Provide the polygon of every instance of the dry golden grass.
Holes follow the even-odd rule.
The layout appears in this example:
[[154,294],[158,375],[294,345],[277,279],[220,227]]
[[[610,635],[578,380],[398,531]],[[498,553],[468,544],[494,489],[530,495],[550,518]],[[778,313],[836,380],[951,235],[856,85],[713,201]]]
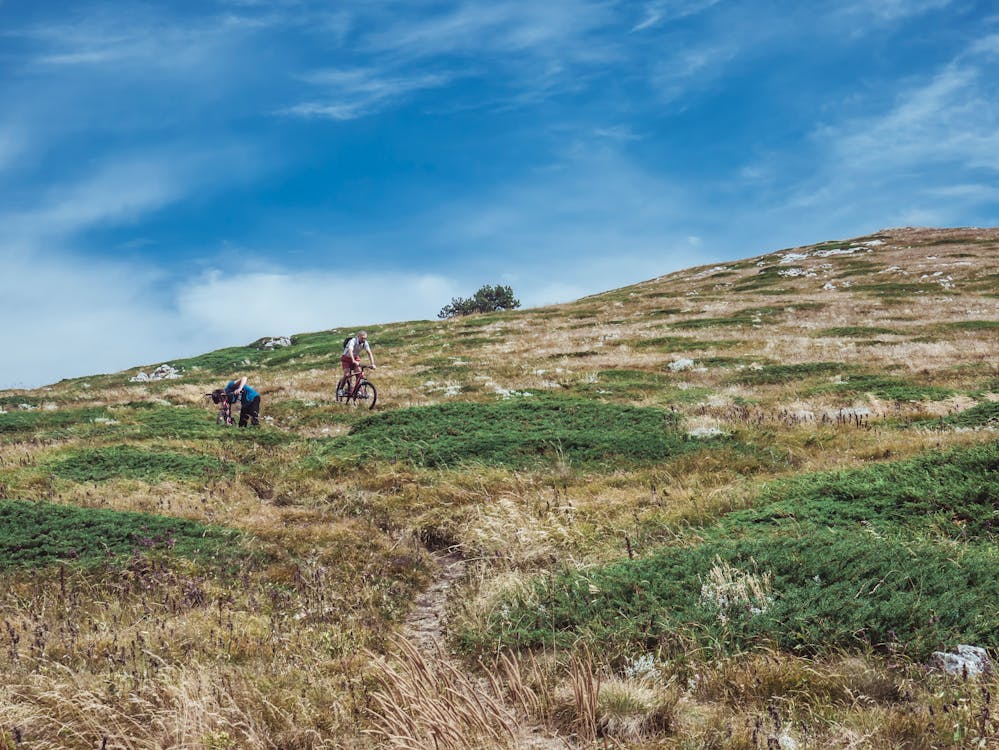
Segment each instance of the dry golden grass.
[[[995,432],[897,428],[917,418],[942,416],[999,395],[999,282],[999,230],[902,230],[881,232],[881,245],[860,240],[782,251],[725,266],[690,269],[560,306],[504,314],[482,326],[477,318],[390,327],[403,343],[378,354],[379,411],[460,400],[493,401],[526,390],[677,410],[687,430],[719,430],[753,449],[700,451],[644,467],[581,467],[567,454],[551,465],[529,469],[469,464],[441,471],[388,463],[308,463],[321,441],[344,434],[361,414],[338,409],[331,393],[338,369],[310,363],[254,370],[250,377],[292,442],[276,448],[198,438],[154,441],[161,449],[206,452],[239,467],[235,475],[206,482],[128,480],[76,483],[52,475],[45,463],[61,451],[106,445],[102,437],[0,433],[0,496],[118,510],[150,511],[241,529],[260,558],[237,573],[221,573],[192,562],[136,558],[116,573],[4,572],[0,587],[0,747],[63,748],[108,748],[561,748],[978,748],[999,742],[996,677],[965,683],[927,676],[919,667],[860,652],[809,659],[770,650],[710,660],[695,647],[666,663],[652,653],[655,673],[628,676],[617,652],[499,653],[486,667],[415,651],[393,637],[433,567],[425,547],[458,549],[468,560],[468,574],[453,590],[444,638],[456,627],[480,629],[501,614],[503,596],[562,566],[589,566],[696,541],[699,527],[750,503],[766,483],[801,472],[844,468],[995,439]],[[207,423],[214,417],[202,394],[227,378],[198,374],[164,384],[127,384],[127,376],[102,376],[9,394],[4,409],[16,412],[18,398],[35,399],[42,410],[152,402],[203,407]],[[954,390],[946,400],[898,402],[871,393],[824,391],[836,374],[803,375],[757,386],[737,376],[762,367],[837,361],[850,371]],[[689,369],[670,369],[681,358],[695,361]],[[730,570],[722,582],[747,583]]]

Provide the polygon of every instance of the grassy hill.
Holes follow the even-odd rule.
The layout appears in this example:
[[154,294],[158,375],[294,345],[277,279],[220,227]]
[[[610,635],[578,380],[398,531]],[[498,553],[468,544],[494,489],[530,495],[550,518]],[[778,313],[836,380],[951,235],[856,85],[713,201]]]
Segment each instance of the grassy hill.
[[[335,403],[342,329],[295,335],[290,346],[268,351],[260,341],[174,362],[180,379],[133,384],[138,368],[0,395],[0,748],[632,747],[637,748],[977,748],[999,743],[999,677],[955,679],[927,669],[931,653],[966,643],[999,652],[999,229],[895,230],[678,272],[562,305],[506,313],[366,327],[378,357],[378,407],[372,412]],[[218,427],[205,393],[241,373],[263,394],[263,425],[249,430]],[[412,619],[447,596],[438,652],[412,638]]]

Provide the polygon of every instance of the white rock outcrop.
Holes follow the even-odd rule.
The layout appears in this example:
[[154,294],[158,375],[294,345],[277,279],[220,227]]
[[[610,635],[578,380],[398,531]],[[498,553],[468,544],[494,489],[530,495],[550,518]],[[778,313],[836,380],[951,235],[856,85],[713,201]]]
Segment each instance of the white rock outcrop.
[[292,343],[291,338],[287,336],[278,336],[266,340],[261,344],[261,348],[265,350],[271,350],[278,347],[283,347],[290,346]]
[[967,645],[959,645],[955,652],[933,652],[930,658],[930,666],[941,670],[950,675],[974,677],[978,675],[991,673],[992,666],[987,653],[984,648]]
[[141,371],[128,380],[131,382],[146,382],[180,378],[182,375],[179,370],[168,364],[161,364],[150,374]]

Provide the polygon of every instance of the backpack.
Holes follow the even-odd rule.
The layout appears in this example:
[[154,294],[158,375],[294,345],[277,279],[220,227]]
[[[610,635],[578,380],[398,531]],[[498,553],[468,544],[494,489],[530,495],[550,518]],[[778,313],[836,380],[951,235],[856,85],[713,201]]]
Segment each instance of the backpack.
[[348,344],[350,340],[354,338],[354,335],[348,335],[344,340],[343,344],[342,349],[346,349]]

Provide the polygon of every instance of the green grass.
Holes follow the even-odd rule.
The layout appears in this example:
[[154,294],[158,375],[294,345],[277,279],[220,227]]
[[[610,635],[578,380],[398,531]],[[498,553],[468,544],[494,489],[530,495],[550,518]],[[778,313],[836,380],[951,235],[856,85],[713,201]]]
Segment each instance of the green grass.
[[5,395],[0,397],[0,408],[7,410],[11,409],[18,410],[22,404],[35,407],[39,406],[44,401],[40,397],[25,395]]
[[14,434],[32,433],[37,435],[44,432],[49,432],[57,430],[64,430],[88,423],[92,423],[96,419],[106,419],[110,418],[108,410],[101,407],[88,407],[86,408],[47,410],[22,410],[8,412],[0,415],[0,435],[7,433]]
[[855,276],[867,274],[880,270],[883,267],[871,261],[857,259],[855,260],[841,260],[837,265],[838,274],[834,278],[838,280]]
[[756,290],[784,282],[785,278],[778,273],[784,268],[780,266],[767,266],[759,269],[756,273],[745,277],[740,281],[734,283],[732,289],[735,291],[751,291]]
[[404,461],[427,467],[446,466],[468,462],[520,467],[563,461],[579,464],[606,462],[646,463],[664,460],[700,447],[676,430],[676,416],[669,411],[581,400],[534,396],[489,403],[455,403],[404,409],[370,416],[355,424],[348,435],[331,440],[319,453],[324,457],[338,457],[353,461],[358,459]]
[[898,527],[960,539],[999,539],[999,442],[945,453],[933,453],[902,461],[881,463],[858,469],[810,474],[784,481],[761,493],[762,508],[730,514],[726,522],[733,528],[755,528],[761,523],[773,528],[782,527],[790,528],[804,521],[822,526],[850,528],[860,525],[887,533]]
[[968,428],[999,427],[999,402],[985,402],[960,412],[937,419],[925,420],[915,423],[917,426],[938,427],[942,428],[949,427]]
[[999,330],[999,321],[987,320],[965,320],[940,324],[939,328],[945,330],[968,331],[992,331]]
[[744,370],[733,378],[734,382],[746,385],[760,385],[786,383],[791,381],[820,376],[827,376],[838,373],[842,373],[850,369],[850,365],[836,362],[808,362],[804,363],[782,365],[778,364],[766,365],[758,370]]
[[[571,646],[581,641],[649,650],[684,651],[692,641],[723,652],[764,644],[808,654],[854,648],[901,652],[920,660],[933,650],[968,642],[995,648],[999,634],[999,553],[995,545],[999,504],[999,445],[992,444],[854,470],[803,476],[779,483],[763,493],[755,509],[731,513],[703,533],[703,540],[688,547],[667,547],[648,557],[585,569],[566,569],[538,579],[526,595],[512,596],[495,614],[486,632],[463,632],[460,641],[468,648]],[[762,607],[730,607],[723,622],[718,605],[702,597],[702,586],[718,560],[743,573],[772,577],[768,599]]]
[[103,509],[87,509],[42,502],[29,502],[0,499],[0,569],[38,568],[70,561],[83,566],[98,564],[117,557],[156,550],[196,559],[231,557],[240,554],[240,534],[234,530],[208,526],[179,518],[131,512],[119,512]]
[[231,375],[246,370],[255,368],[267,352],[248,346],[230,347],[190,358],[171,361],[172,366],[182,371],[200,370],[214,374]]
[[779,313],[783,312],[783,308],[771,307],[762,307],[760,308],[749,308],[738,311],[728,316],[723,317],[692,319],[677,322],[671,325],[679,329],[697,329],[709,327],[732,326],[743,326],[760,325],[772,322]]
[[852,394],[868,393],[885,400],[903,401],[942,400],[955,394],[951,389],[914,383],[902,379],[873,375],[850,375],[840,383],[817,386],[811,392],[815,394],[825,393]]
[[905,335],[899,331],[891,328],[868,326],[842,326],[822,329],[816,332],[816,337],[839,337],[850,338],[865,337],[881,335]]
[[684,314],[684,308],[670,307],[672,308],[664,308],[650,311],[645,314],[649,317],[666,317]]
[[73,449],[47,462],[44,467],[57,477],[76,482],[96,482],[117,478],[155,482],[171,479],[201,481],[212,478],[217,478],[233,473],[234,467],[230,464],[223,464],[217,458],[205,455],[164,450],[144,450],[125,445],[116,445],[97,448]]
[[931,283],[900,283],[884,282],[886,283],[862,284],[856,284],[850,287],[850,291],[870,293],[877,296],[891,298],[906,297],[912,295],[919,295],[931,293],[938,293],[942,294],[946,292],[940,285]]
[[728,349],[743,343],[734,339],[701,340],[678,336],[666,336],[662,337],[644,338],[630,342],[634,348],[652,348],[665,352],[676,352],[699,351],[713,349]]

